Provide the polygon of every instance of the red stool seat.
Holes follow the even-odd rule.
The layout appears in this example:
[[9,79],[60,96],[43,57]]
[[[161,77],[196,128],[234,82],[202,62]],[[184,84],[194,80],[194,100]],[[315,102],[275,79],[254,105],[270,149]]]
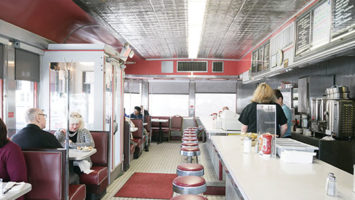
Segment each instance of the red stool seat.
[[198,143],[198,140],[195,138],[183,138],[182,141],[186,143],[187,142],[191,142]]
[[200,194],[206,191],[207,187],[206,186],[206,182],[204,178],[196,176],[178,176],[180,177],[176,177],[173,181],[173,191],[181,194]]
[[208,199],[202,196],[198,195],[179,195],[181,196],[177,196],[170,199],[171,200],[208,200]]
[[173,184],[177,186],[186,187],[196,187],[205,185],[206,183],[204,178],[196,176],[179,176],[181,177],[177,177],[173,180]]
[[201,150],[197,147],[183,147],[182,146],[181,151],[199,151]]
[[188,163],[184,163],[179,165],[178,164],[177,169],[185,171],[199,171],[204,169],[203,165],[199,164]]
[[182,143],[182,146],[188,146],[192,147],[196,147],[199,145],[196,143]]

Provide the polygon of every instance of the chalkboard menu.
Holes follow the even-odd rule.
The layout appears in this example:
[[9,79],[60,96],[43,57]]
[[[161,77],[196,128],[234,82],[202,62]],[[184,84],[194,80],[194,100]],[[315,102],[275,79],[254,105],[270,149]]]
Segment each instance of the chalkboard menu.
[[332,37],[336,37],[346,32],[351,28],[355,28],[355,0],[334,0],[334,5],[332,10],[333,16],[333,18]]
[[309,12],[298,19],[297,18],[296,25],[296,43],[295,47],[296,55],[297,55],[309,49],[310,48],[311,40],[311,16],[310,12]]

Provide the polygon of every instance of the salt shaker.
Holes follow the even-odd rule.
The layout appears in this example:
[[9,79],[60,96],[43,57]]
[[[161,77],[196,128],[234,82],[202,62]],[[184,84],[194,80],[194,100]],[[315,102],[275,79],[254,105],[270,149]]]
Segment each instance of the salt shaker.
[[326,192],[328,196],[335,196],[336,194],[336,176],[335,178],[334,173],[329,173],[326,181]]

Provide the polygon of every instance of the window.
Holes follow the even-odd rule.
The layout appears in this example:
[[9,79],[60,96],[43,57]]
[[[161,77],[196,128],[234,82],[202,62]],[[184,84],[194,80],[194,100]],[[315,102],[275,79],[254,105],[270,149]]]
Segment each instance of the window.
[[130,115],[132,113],[133,113],[135,105],[136,106],[140,106],[141,104],[141,94],[133,93],[125,93],[124,96],[124,102],[125,114]]
[[236,104],[236,94],[220,94],[212,93],[214,94],[208,93],[196,93],[196,108],[195,115],[201,119],[204,123],[210,123],[210,118],[211,120],[210,114],[215,113],[217,113],[222,110],[222,107],[227,106],[228,106],[231,111],[235,112],[236,108],[235,106]]
[[[84,122],[87,129],[93,129],[95,116],[94,111],[94,99],[95,97],[93,88],[95,83],[94,76],[94,62],[79,62],[75,63],[58,63],[59,67],[62,69],[66,67],[71,67],[70,76],[70,100],[70,112],[79,112],[83,117]],[[50,105],[50,130],[57,130],[55,129],[66,127],[66,122],[67,102],[66,75],[65,71],[61,70],[62,71],[50,71]]]
[[159,94],[150,94],[149,97],[149,111],[152,116],[173,116],[175,115],[188,116],[188,95],[181,95],[163,94],[165,95]]
[[34,107],[34,82],[26,81],[16,81],[16,98],[15,96],[16,101],[15,106],[16,104],[16,129],[21,129],[25,127],[27,123],[26,122],[25,118],[26,110],[27,110]]

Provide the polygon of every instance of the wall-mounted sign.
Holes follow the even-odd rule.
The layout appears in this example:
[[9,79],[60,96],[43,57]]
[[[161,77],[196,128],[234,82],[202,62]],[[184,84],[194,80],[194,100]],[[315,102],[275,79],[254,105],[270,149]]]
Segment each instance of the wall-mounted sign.
[[355,0],[334,0],[334,4],[332,7],[333,20],[332,29],[332,37],[334,38],[339,36],[355,28]]
[[329,43],[330,39],[331,19],[331,2],[330,0],[326,0],[326,1],[317,7],[313,10],[312,37],[312,49],[314,49],[323,45]]
[[309,12],[298,19],[297,18],[296,25],[296,38],[295,51],[296,55],[298,55],[303,52],[309,49],[311,45],[311,16],[310,12]]

